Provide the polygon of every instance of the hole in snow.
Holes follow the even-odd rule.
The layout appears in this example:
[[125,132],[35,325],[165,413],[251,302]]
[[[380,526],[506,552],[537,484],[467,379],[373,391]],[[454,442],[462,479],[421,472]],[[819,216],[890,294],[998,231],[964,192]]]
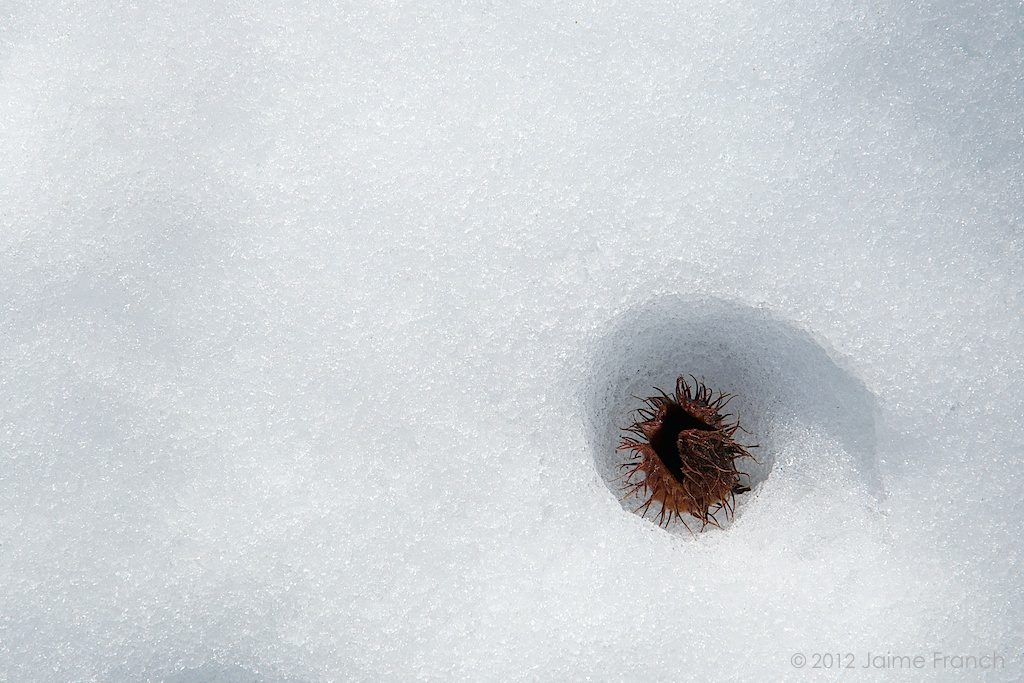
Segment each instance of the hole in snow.
[[[692,374],[717,391],[736,395],[729,408],[748,433],[737,439],[744,444],[760,446],[751,452],[759,460],[738,462],[753,491],[737,496],[737,517],[742,515],[745,499],[755,496],[775,465],[773,426],[794,421],[815,425],[845,448],[870,491],[882,493],[875,452],[875,398],[851,371],[841,366],[830,352],[798,326],[774,316],[768,311],[721,299],[662,299],[631,309],[611,321],[593,356],[584,396],[589,439],[596,469],[616,500],[623,495],[620,466],[628,455],[617,451],[623,427],[630,425],[639,401],[634,397],[655,395],[655,388],[672,388],[679,374]],[[633,510],[644,500],[638,494],[620,502],[625,509]]]

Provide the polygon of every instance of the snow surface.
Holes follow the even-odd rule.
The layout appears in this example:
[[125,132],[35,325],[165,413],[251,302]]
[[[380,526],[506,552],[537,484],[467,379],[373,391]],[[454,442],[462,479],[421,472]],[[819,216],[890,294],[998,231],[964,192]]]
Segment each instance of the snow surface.
[[[4,680],[318,681],[323,680],[822,680],[838,673],[793,669],[793,652],[1001,653],[1005,667],[968,677],[1024,679],[1022,448],[1024,441],[1024,12],[1019,3],[710,2],[590,3],[57,3],[8,0],[0,8],[0,677]],[[726,531],[669,533],[624,510],[607,483],[612,446],[637,392],[671,384],[677,372],[692,372],[738,399],[766,465]],[[893,671],[856,670],[854,678],[891,680]],[[927,668],[913,678],[948,678],[957,673]]]

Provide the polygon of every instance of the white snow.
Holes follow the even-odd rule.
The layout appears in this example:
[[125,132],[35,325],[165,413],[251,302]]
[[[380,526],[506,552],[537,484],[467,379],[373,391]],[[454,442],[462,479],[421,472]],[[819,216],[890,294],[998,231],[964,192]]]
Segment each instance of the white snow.
[[[794,653],[924,654],[920,678],[1024,679],[1023,467],[1024,449],[1024,12],[1018,3],[402,3],[61,3],[12,1],[0,13],[0,680],[318,681],[323,680],[810,680],[838,674],[792,667]],[[690,372],[731,393],[766,465],[726,531],[669,533],[623,509],[606,482],[616,438],[638,393]],[[1003,656],[996,670],[953,671],[934,666],[933,653]],[[857,669],[857,679],[892,679],[893,670]]]

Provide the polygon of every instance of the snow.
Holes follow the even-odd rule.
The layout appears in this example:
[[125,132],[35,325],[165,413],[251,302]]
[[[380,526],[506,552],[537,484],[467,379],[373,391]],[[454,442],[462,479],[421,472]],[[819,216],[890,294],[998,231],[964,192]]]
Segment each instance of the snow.
[[[1024,311],[1024,12],[1016,2],[940,3],[483,3],[220,3],[216,7],[14,1],[0,11],[0,501],[0,680],[314,681],[319,680],[806,680],[823,674],[791,665],[794,653],[925,654],[924,679],[964,675],[1011,681],[1024,677],[1024,595],[1021,568]],[[639,395],[689,372],[730,393],[764,464],[725,531],[667,532],[623,509],[608,478],[618,432]],[[932,653],[1004,656],[998,669],[957,673],[934,665]],[[890,679],[893,671],[858,669],[858,679]]]

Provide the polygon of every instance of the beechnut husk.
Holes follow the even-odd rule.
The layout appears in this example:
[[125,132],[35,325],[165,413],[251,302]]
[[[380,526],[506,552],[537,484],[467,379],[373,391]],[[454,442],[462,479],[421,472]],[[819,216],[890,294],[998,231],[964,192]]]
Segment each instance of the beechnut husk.
[[674,518],[684,523],[683,515],[688,514],[700,521],[702,528],[709,524],[720,526],[714,515],[722,509],[729,519],[735,511],[735,495],[751,490],[739,480],[744,476],[736,467],[737,460],[754,457],[734,439],[735,432],[741,428],[737,420],[729,421],[721,412],[732,397],[725,393],[716,394],[694,378],[692,386],[684,377],[678,377],[674,395],[663,393],[644,400],[645,405],[637,411],[640,419],[624,430],[634,436],[624,436],[617,450],[631,452],[630,461],[620,466],[626,469],[623,500],[639,492],[645,501],[635,510],[645,517],[654,503],[660,504],[655,519],[660,526],[668,526]]

